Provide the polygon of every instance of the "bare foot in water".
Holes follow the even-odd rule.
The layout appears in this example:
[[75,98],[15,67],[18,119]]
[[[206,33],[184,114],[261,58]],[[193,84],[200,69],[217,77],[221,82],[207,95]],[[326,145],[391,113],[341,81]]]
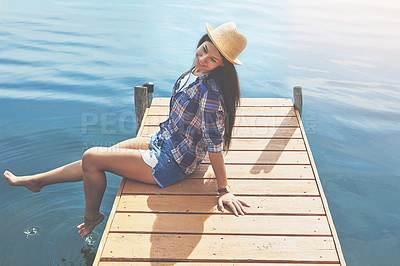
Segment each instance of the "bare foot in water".
[[33,176],[16,176],[10,172],[9,171],[5,171],[3,175],[9,184],[13,186],[25,186],[25,187],[33,192],[40,192],[43,186],[41,185],[39,180]]
[[83,237],[85,237],[91,233],[95,227],[99,224],[104,220],[105,216],[102,212],[99,212],[97,216],[97,217],[92,218],[88,218],[84,217],[84,223],[81,224],[76,227],[81,230],[78,231],[78,233]]

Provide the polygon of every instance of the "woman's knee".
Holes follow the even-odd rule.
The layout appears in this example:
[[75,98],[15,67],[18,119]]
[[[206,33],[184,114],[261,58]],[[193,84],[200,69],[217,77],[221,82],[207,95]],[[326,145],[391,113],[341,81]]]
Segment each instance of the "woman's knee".
[[104,152],[104,148],[102,147],[92,147],[85,151],[82,157],[82,170],[85,171],[93,170],[97,168],[98,168],[99,155]]

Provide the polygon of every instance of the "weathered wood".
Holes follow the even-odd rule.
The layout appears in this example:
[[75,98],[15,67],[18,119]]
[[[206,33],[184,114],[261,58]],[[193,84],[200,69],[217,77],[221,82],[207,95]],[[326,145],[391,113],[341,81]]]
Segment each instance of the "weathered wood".
[[254,139],[250,140],[244,139],[235,139],[237,138],[231,140],[231,144],[229,150],[239,150],[268,151],[305,151],[305,147],[303,139],[279,139],[275,138],[275,139],[271,138],[269,139],[265,138],[261,139]]
[[[311,266],[315,265],[322,266],[339,266],[340,264],[331,263],[327,264],[321,263],[316,264],[290,263],[273,263],[267,262],[259,263],[253,262],[239,263],[217,262],[219,263],[216,265],[230,266],[244,265],[259,266]],[[142,262],[144,261],[136,262],[130,262],[104,261],[99,264],[101,266],[131,266],[142,265],[146,266],[146,265],[169,266],[171,265],[171,262]],[[209,262],[203,262],[199,263],[189,262],[173,262],[173,265],[186,266],[204,266],[215,265],[217,263]]]
[[[223,155],[225,164],[250,164],[254,165],[265,164],[287,164],[291,165],[296,164],[309,164],[310,162],[308,157],[307,152],[301,151],[229,151]],[[207,154],[202,163],[210,163],[209,157]]]
[[[305,196],[318,196],[319,194],[314,180],[251,180],[251,183],[247,180],[238,180],[234,179],[229,182],[232,187],[233,192],[237,195],[251,195],[268,196],[272,195]],[[185,179],[180,182],[162,189],[158,186],[145,184],[130,180],[126,182],[123,192],[125,194],[169,194],[192,195],[217,195],[217,183],[215,179]]]
[[[240,101],[240,106],[262,106],[260,107],[267,106],[287,106],[292,107],[293,105],[292,99],[286,98],[241,98]],[[155,98],[152,104],[153,106],[157,106],[161,105],[165,106],[169,106],[170,98],[171,97],[162,97],[158,98]]]
[[[222,213],[217,207],[217,183],[208,157],[198,166],[194,173],[181,182],[163,189],[158,187],[124,179],[117,205],[113,208],[96,257],[95,265],[162,265],[178,264],[183,265],[316,265],[345,265],[339,243],[306,138],[298,109],[294,109],[291,99],[242,99],[235,123],[230,151],[224,155],[229,183],[235,195],[249,204],[246,216],[235,217],[227,206]],[[155,98],[151,106],[145,112],[138,136],[150,134],[159,129],[158,124],[166,119],[168,114],[169,98]]]
[[[275,179],[307,179],[314,178],[313,172],[310,165],[236,165],[232,164],[227,167],[226,168],[228,179],[242,178],[246,179],[247,178],[252,179],[257,178],[264,179],[262,178]],[[200,164],[192,174],[186,178],[215,178],[215,176],[211,164]]]
[[[299,128],[289,128],[267,127],[234,127],[232,132],[233,138],[245,138],[250,140],[256,138],[271,138],[300,139],[302,138]],[[143,134],[153,134],[159,130],[159,126],[144,126]]]
[[116,196],[110,213],[107,221],[106,226],[103,232],[102,237],[98,246],[97,253],[97,254],[93,263],[93,265],[98,265],[103,252],[103,247],[105,246],[108,235],[111,227],[112,227],[112,223],[116,214],[116,212],[117,208],[118,208],[122,193],[123,187],[126,181],[127,180],[123,179],[120,186]]
[[[171,262],[142,262],[144,261],[138,262],[126,262],[108,261],[107,261],[100,262],[99,266],[131,266],[142,265],[146,266],[146,265],[169,266],[171,265]],[[249,262],[243,263],[238,263],[218,262],[218,265],[229,266],[245,265],[258,266],[312,266],[313,264],[309,265],[311,264],[295,263],[297,264],[289,263],[284,263],[286,264],[278,263],[268,263],[270,262],[258,263]],[[190,262],[173,262],[173,265],[188,266],[201,266],[216,265],[215,263],[205,262],[198,263]],[[341,264],[324,264],[319,263],[316,265],[321,266],[338,266]]]
[[248,140],[249,139],[235,139],[237,138],[231,140],[231,144],[229,150],[239,150],[244,151],[242,150],[263,151],[305,151],[305,147],[303,139],[275,139],[269,138],[271,139],[264,138]]
[[321,216],[277,216],[271,215],[267,216],[255,215],[246,215],[238,218],[232,215],[184,214],[149,213],[116,213],[115,221],[110,229],[112,233],[121,232],[139,233],[142,232],[165,233],[184,233],[207,234],[232,234],[265,235],[277,235],[330,236],[330,231],[328,223],[325,217]]
[[[267,106],[261,107],[245,107],[241,106],[243,107],[238,107],[237,112],[237,116],[257,116],[261,117],[276,116],[295,116],[294,109],[293,107],[289,107],[285,106],[281,107],[271,107]],[[155,106],[151,105],[149,115],[168,115],[169,111],[169,107],[167,106]]]
[[134,89],[134,104],[135,108],[136,128],[136,133],[138,133],[140,127],[142,122],[142,119],[146,109],[149,105],[148,98],[148,89],[145,87],[139,86],[135,86]]
[[[182,213],[198,213],[221,214],[217,207],[217,196],[203,196],[165,195],[122,195],[116,212],[149,212]],[[248,214],[266,214],[270,215],[275,214],[298,215],[323,215],[324,211],[320,197],[268,197],[240,196],[241,199],[251,206],[245,208]],[[225,209],[223,213],[227,214],[231,212]]]
[[[274,116],[268,117],[246,116],[238,116],[235,120],[234,126],[249,127],[298,127],[298,122],[296,117],[288,117]],[[144,121],[145,125],[150,126],[158,126],[162,122],[166,121],[169,115],[165,114],[163,115],[151,115]]]
[[153,99],[154,85],[152,82],[148,82],[142,85],[144,86],[142,87],[146,87],[147,88],[148,102],[147,108],[148,107],[150,107]]
[[108,237],[109,244],[105,247],[103,254],[103,258],[150,259],[156,260],[158,259],[181,260],[200,259],[205,261],[230,260],[234,259],[239,262],[251,261],[252,260],[292,262],[297,261],[303,261],[338,262],[338,259],[332,237],[307,237],[285,236],[256,236],[206,235],[154,234],[132,234],[110,233]]
[[293,89],[293,101],[295,110],[298,110],[301,117],[302,111],[303,102],[302,95],[302,87],[298,86],[295,86]]

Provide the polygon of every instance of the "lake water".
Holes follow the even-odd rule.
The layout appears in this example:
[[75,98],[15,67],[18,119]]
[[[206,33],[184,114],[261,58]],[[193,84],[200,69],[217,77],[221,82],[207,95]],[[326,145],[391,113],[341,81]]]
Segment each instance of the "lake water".
[[[46,1],[0,0],[0,173],[7,169],[19,175],[43,172],[81,158],[83,151],[92,146],[108,146],[136,135],[133,114],[133,86],[150,81],[155,83],[155,97],[169,97],[175,79],[191,65],[197,41],[205,32],[205,21],[215,27],[227,21],[236,21],[239,30],[248,37],[248,46],[240,58],[245,64],[238,68],[243,97],[279,97],[292,98],[292,86],[303,86],[303,121],[341,244],[348,265],[400,265],[400,169],[399,165],[400,101],[399,61],[400,33],[400,4],[396,1],[349,0],[307,1],[86,1]],[[24,188],[10,187],[2,177],[0,184],[0,265],[91,265],[105,224],[100,225],[86,242],[77,234],[75,226],[83,221],[84,199],[82,183],[59,184],[44,188],[41,193],[34,194]],[[108,186],[102,205],[102,210],[108,216],[121,179],[114,175],[108,175]]]

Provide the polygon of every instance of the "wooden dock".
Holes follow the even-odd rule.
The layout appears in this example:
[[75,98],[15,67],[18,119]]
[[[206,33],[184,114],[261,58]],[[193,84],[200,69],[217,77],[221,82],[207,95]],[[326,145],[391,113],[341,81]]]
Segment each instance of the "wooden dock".
[[[248,215],[237,217],[227,210],[222,214],[217,208],[217,186],[208,157],[202,163],[193,174],[181,182],[163,189],[153,185],[148,185],[123,179],[112,209],[95,258],[94,265],[171,265],[175,264],[204,265],[316,265],[346,265],[319,178],[298,110],[294,110],[292,99],[270,98],[243,98],[239,107],[233,134],[231,149],[225,156],[228,179],[234,193],[252,206],[247,209]],[[154,133],[159,129],[158,124],[168,117],[169,98],[154,98],[150,107],[146,110],[138,136]]]

